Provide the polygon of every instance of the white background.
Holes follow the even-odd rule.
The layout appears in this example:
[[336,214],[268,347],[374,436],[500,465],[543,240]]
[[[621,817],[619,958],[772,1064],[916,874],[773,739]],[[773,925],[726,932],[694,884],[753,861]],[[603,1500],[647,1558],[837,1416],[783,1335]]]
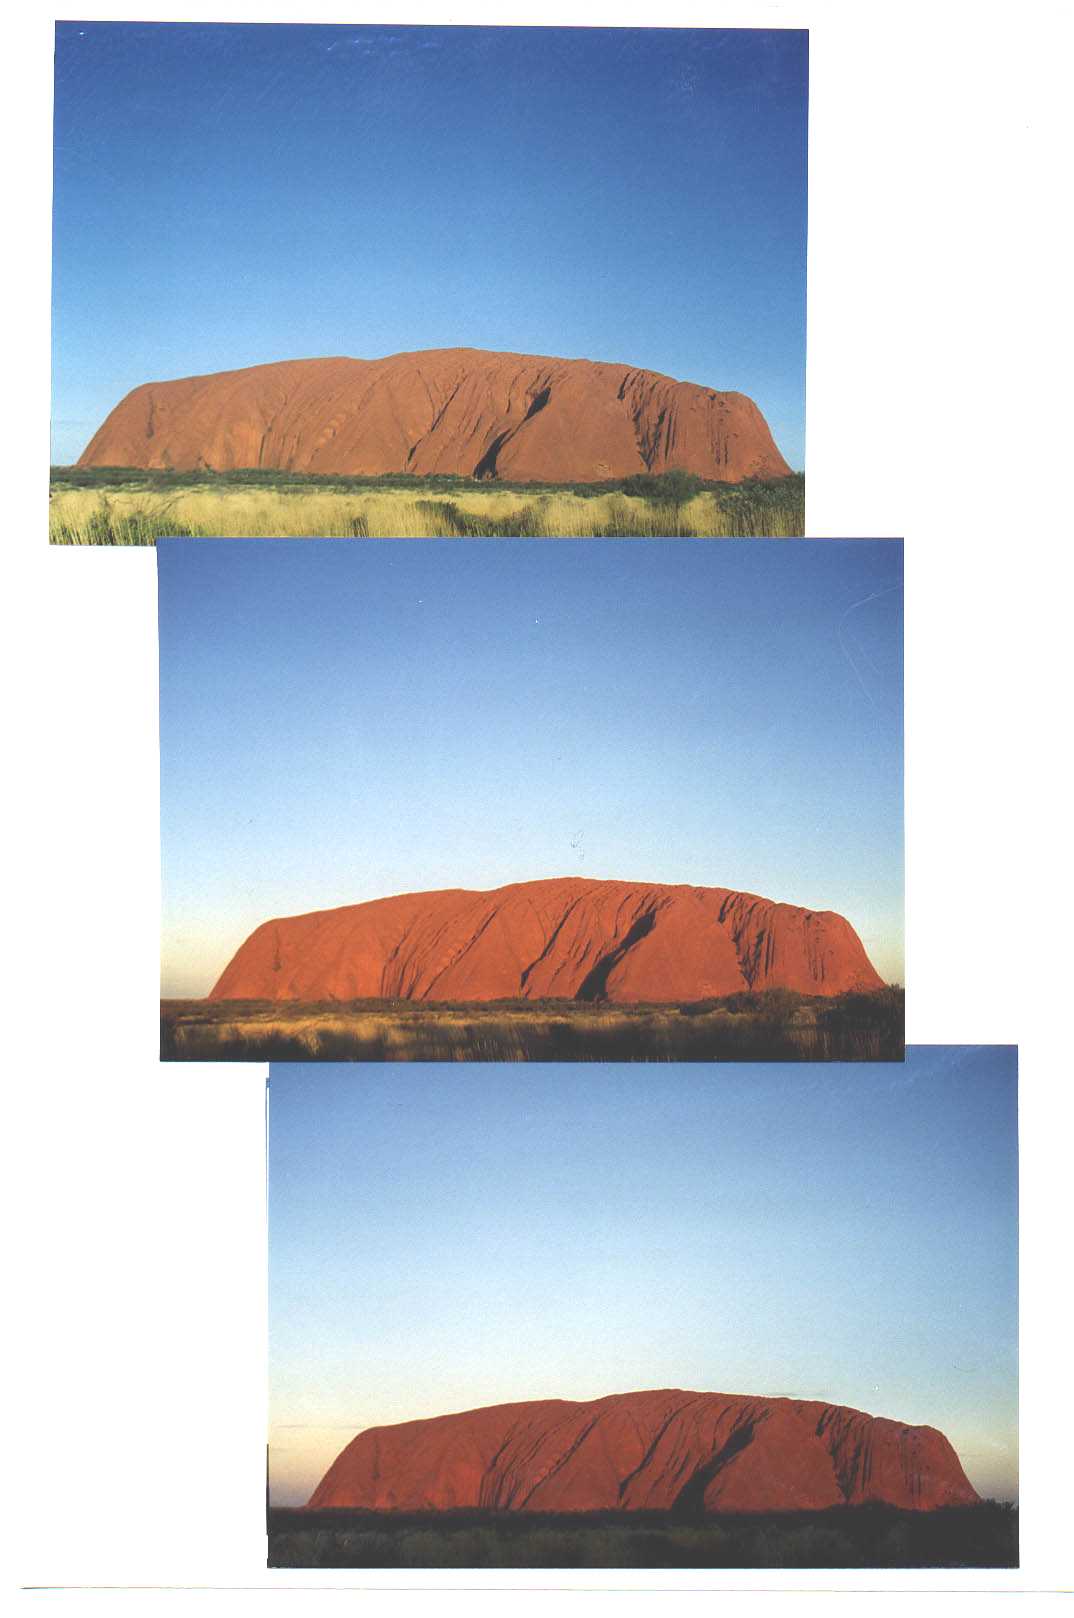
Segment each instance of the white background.
[[[810,535],[905,535],[907,572],[908,1038],[915,1043],[1019,1043],[1022,1050],[1022,1569],[1016,1573],[646,1575],[648,1588],[1047,1590],[1070,1584],[1069,1513],[1070,1395],[1069,1266],[1070,1019],[1069,562],[1069,178],[1063,159],[1070,54],[1066,6],[941,3],[666,5],[659,12],[590,1],[585,7],[377,7],[359,20],[810,26],[811,36],[808,502]],[[113,1588],[23,1594],[21,1600],[90,1604],[263,1602],[255,1587],[293,1587],[276,1600],[350,1604],[293,1586],[357,1584],[363,1575],[269,1574],[264,1570],[263,1459],[265,1416],[264,1070],[157,1066],[158,840],[154,557],[151,552],[48,550],[46,532],[52,15],[32,7],[4,31],[5,281],[3,569],[9,893],[3,936],[6,1232],[14,1249],[6,1340],[17,1352],[2,1382],[12,1584]],[[446,1576],[409,1574],[410,1594],[361,1596],[363,1608],[544,1606],[551,1596],[415,1595]],[[296,20],[295,8],[184,5],[184,19]],[[158,6],[119,4],[73,16],[164,18]],[[567,1605],[655,1604],[659,1596],[560,1596]],[[466,1575],[469,1586],[548,1583],[547,1575]],[[571,1585],[633,1586],[637,1575],[568,1575]],[[121,1595],[115,1586],[202,1587],[197,1593]],[[335,6],[303,20],[357,20]]]

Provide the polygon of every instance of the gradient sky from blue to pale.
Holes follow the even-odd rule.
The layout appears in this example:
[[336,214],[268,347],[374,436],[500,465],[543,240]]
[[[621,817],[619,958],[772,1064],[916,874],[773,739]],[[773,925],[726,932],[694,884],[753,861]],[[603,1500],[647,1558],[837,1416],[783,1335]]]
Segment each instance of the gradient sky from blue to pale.
[[303,1501],[335,1455],[361,1428],[525,1398],[583,1398],[654,1387],[816,1398],[944,1431],[981,1494],[1017,1498],[1017,1057],[1013,1047],[910,1047],[905,1064],[542,1066],[272,1064],[269,1095],[270,1467],[276,1503]]
[[626,362],[755,398],[791,466],[804,466],[807,33],[803,31],[436,28],[62,22],[56,28],[53,461],[71,463],[118,400],[139,383],[293,358],[462,346]]
[[883,977],[902,982],[902,543],[895,541],[371,541],[231,539],[159,542],[163,895],[162,993],[180,997],[206,994],[248,932],[267,919],[400,893],[455,887],[490,889],[512,882],[570,875],[729,887],[848,916]]

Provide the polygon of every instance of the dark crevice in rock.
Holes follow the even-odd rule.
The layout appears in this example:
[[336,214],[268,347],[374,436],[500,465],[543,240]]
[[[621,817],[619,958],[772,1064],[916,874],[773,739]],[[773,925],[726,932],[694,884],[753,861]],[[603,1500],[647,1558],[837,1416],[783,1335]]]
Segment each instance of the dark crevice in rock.
[[725,1466],[751,1442],[754,1434],[754,1423],[751,1419],[735,1430],[719,1451],[707,1462],[698,1468],[675,1499],[672,1509],[676,1514],[688,1517],[703,1517],[705,1513],[705,1494],[711,1482]]
[[650,932],[655,924],[656,912],[655,908],[642,915],[625,936],[619,945],[600,960],[579,987],[575,998],[581,1001],[595,1001],[605,998],[608,980],[612,972],[629,950]]

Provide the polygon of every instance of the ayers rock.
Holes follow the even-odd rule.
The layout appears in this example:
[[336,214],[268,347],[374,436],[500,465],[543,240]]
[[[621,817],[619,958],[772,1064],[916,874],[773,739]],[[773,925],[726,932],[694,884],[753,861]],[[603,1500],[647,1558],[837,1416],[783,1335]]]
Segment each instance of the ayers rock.
[[718,482],[777,478],[790,473],[757,406],[742,393],[722,392],[621,364],[445,348],[369,360],[339,357],[286,362],[139,386],[118,403],[82,454],[78,465],[188,470],[274,469],[313,474],[451,474],[541,482],[589,482],[678,467]]
[[529,1511],[679,1510],[686,1513],[814,1510],[873,1502],[920,1510],[978,1502],[950,1442],[936,1428],[913,1426],[817,1401],[661,1390],[615,1395],[587,1402],[545,1400],[510,1404],[365,1430],[342,1451],[311,1496],[307,1507],[414,1511],[465,1508]]
[[697,1000],[777,986],[825,996],[883,986],[850,923],[834,912],[812,911],[725,889],[564,878],[515,884],[484,893],[457,889],[405,895],[265,922],[243,943],[211,992],[210,999],[318,1000],[392,998],[430,1001],[564,998],[626,1003]]

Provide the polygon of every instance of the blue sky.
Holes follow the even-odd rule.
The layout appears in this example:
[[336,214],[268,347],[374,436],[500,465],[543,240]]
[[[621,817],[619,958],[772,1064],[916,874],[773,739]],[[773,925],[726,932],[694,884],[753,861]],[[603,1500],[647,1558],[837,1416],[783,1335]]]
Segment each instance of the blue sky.
[[272,1064],[269,1109],[271,1471],[276,1502],[303,1501],[335,1454],[360,1428],[516,1399],[579,1398],[661,1386],[822,1399],[945,1431],[981,1494],[1017,1497],[1017,1055],[1012,1047],[914,1047],[903,1064],[589,1066],[365,1066]]
[[401,893],[574,875],[729,887],[848,916],[881,975],[902,982],[902,545],[896,541],[455,541],[225,540],[159,542],[163,900],[162,993],[179,996],[206,994],[242,940],[265,919]]
[[466,346],[630,363],[755,398],[791,466],[804,466],[807,40],[804,31],[431,28],[74,22],[58,24],[56,67],[53,461],[73,462],[109,410],[138,383],[292,358]]

